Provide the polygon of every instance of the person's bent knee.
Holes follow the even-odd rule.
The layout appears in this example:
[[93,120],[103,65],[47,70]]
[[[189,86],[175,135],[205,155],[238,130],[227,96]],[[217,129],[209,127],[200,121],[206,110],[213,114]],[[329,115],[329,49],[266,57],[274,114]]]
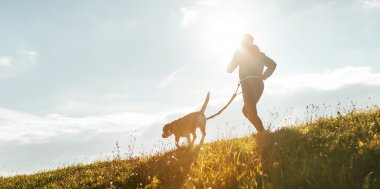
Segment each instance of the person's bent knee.
[[253,111],[251,113],[250,111],[250,116],[251,116],[256,119],[257,118],[259,118],[258,114],[256,113],[258,112]]
[[256,109],[248,108],[244,106],[242,110],[242,111],[245,116],[246,117],[250,116],[251,118],[251,116],[254,117],[258,117],[258,113],[257,113]]

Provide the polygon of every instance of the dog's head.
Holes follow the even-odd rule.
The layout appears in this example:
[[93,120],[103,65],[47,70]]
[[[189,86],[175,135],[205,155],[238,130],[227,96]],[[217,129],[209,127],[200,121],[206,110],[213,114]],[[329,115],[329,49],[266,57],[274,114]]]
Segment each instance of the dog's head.
[[167,123],[169,124],[166,124],[163,128],[162,138],[167,138],[173,134],[172,129],[172,123]]

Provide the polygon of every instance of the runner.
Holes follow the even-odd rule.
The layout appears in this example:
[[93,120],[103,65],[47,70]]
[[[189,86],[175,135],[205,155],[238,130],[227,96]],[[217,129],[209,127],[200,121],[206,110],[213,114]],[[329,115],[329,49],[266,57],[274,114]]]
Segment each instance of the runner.
[[[260,50],[253,42],[253,37],[249,34],[245,34],[242,39],[241,44],[241,48],[236,51],[231,62],[230,63],[227,68],[227,72],[232,73],[239,65],[239,76],[242,88],[244,102],[243,111],[244,116],[253,124],[256,129],[258,134],[265,131],[261,120],[257,112],[257,104],[263,92],[264,88],[264,84],[263,80],[265,80],[270,77],[273,73],[276,67],[276,63],[272,59],[268,57],[263,53]],[[265,72],[264,67],[266,67]]]

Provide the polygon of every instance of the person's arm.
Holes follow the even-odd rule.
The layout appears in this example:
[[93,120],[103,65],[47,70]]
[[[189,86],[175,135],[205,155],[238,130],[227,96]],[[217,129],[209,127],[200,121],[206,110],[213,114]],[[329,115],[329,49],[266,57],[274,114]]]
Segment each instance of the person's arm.
[[238,65],[237,55],[236,54],[238,53],[235,53],[232,60],[231,61],[228,65],[227,67],[227,71],[228,73],[232,73],[236,68]]
[[263,53],[262,55],[265,57],[265,64],[264,62],[265,67],[267,67],[263,74],[262,75],[263,80],[265,80],[271,76],[275,70],[277,65],[274,61]]

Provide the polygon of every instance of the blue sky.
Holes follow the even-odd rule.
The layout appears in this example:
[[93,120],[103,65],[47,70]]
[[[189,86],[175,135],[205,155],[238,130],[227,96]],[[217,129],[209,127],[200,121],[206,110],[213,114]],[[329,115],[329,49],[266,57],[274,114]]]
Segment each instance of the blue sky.
[[[267,1],[237,0],[188,0],[154,1],[145,1],[63,1],[0,1],[0,130],[0,154],[7,154],[0,157],[0,175],[13,175],[19,173],[28,173],[72,163],[85,162],[111,157],[117,140],[120,144],[122,153],[127,153],[127,145],[134,144],[136,153],[156,151],[173,147],[173,141],[160,139],[161,129],[166,122],[200,108],[207,92],[211,91],[211,101],[205,114],[213,114],[227,102],[236,85],[237,73],[227,75],[225,68],[239,44],[241,34],[252,33],[260,49],[277,62],[278,66],[273,76],[265,82],[266,88],[258,108],[266,125],[276,127],[304,119],[307,104],[315,104],[325,108],[325,114],[336,111],[339,102],[341,108],[349,108],[352,100],[359,107],[363,108],[369,105],[380,105],[380,0],[271,0]],[[224,136],[242,136],[254,131],[241,114],[242,101],[240,96],[222,116],[208,122],[208,142]]]

